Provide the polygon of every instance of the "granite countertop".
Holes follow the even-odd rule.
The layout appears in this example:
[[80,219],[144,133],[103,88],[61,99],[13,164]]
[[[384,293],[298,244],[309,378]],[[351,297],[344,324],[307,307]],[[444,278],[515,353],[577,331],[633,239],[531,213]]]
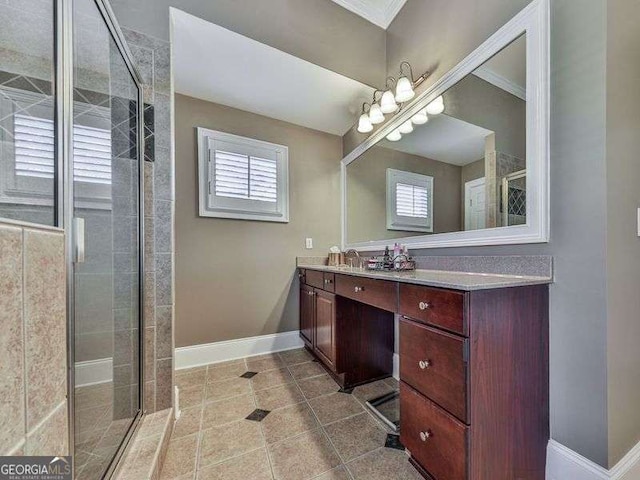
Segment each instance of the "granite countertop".
[[377,279],[386,280],[467,291],[491,289],[534,285],[549,284],[553,282],[552,277],[507,275],[499,274],[457,272],[437,270],[418,270],[401,272],[389,271],[373,271],[349,267],[334,267],[322,265],[300,265],[299,268]]

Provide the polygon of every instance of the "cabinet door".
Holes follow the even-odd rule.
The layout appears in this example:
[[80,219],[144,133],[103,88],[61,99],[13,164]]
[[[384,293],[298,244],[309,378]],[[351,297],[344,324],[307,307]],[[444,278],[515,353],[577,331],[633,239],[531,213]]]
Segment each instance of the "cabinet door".
[[316,290],[316,318],[315,341],[315,352],[325,363],[330,368],[335,369],[336,350],[336,308],[335,295],[331,293],[319,290]]
[[315,300],[313,288],[303,284],[300,288],[300,328],[301,336],[309,347],[313,347],[314,318],[315,314]]

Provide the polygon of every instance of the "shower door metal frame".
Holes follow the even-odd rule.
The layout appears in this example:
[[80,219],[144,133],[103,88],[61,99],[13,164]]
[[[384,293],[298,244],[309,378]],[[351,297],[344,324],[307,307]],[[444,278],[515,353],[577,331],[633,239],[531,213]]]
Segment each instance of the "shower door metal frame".
[[[69,453],[74,457],[75,449],[75,292],[74,286],[75,250],[73,228],[74,209],[73,170],[73,85],[74,78],[73,51],[73,0],[56,0],[55,17],[56,111],[56,135],[59,140],[56,145],[57,167],[56,197],[58,201],[56,214],[58,226],[65,230],[65,247],[67,274],[67,348],[68,356],[67,397],[68,403]],[[113,478],[120,465],[120,461],[140,423],[140,419],[144,413],[145,398],[144,379],[144,336],[145,329],[144,318],[144,286],[145,282],[144,237],[144,102],[142,77],[134,62],[123,33],[118,25],[113,11],[107,0],[93,0],[97,7],[127,67],[138,90],[138,147],[137,151],[138,159],[138,305],[139,314],[138,331],[138,376],[138,389],[139,409],[127,433],[104,475],[105,479]]]

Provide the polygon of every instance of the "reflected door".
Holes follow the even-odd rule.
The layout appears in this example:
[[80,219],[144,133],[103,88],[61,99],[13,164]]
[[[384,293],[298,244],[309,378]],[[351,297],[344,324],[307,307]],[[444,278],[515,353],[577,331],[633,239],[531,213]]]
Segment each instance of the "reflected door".
[[483,176],[482,178],[470,181],[465,184],[465,230],[475,230],[485,228],[486,218],[486,204],[485,179]]
[[73,317],[75,344],[75,397],[74,414],[76,478],[84,480],[100,479],[109,471],[140,411],[140,291],[139,190],[140,186],[138,118],[139,112],[139,86],[130,72],[95,0],[73,0],[73,93],[72,196],[75,254],[74,268]]

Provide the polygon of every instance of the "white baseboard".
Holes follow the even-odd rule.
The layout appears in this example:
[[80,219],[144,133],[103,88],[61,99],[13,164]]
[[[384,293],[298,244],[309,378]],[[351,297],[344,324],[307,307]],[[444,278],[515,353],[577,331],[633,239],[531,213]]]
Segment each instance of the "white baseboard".
[[631,450],[612,468],[608,470],[582,456],[554,440],[549,440],[547,452],[547,465],[546,480],[637,480],[640,469],[640,442]]
[[75,363],[75,387],[79,387],[114,381],[113,380],[113,358],[102,358],[104,359],[99,359]]
[[298,331],[287,332],[246,338],[177,348],[175,350],[175,364],[177,370],[252,356],[300,348],[304,346]]

